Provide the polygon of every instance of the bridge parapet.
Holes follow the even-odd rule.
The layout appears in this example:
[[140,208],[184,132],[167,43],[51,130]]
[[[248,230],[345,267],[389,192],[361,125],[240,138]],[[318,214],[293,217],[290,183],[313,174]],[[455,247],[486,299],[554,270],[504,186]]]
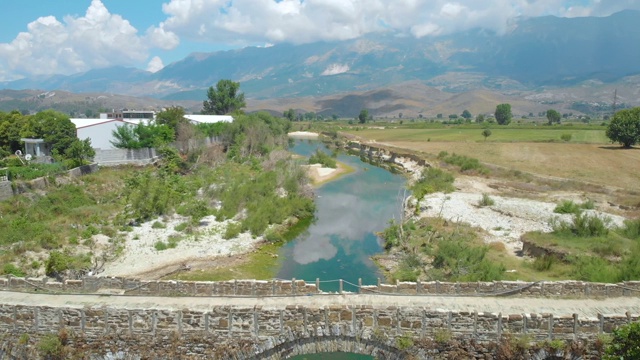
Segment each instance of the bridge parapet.
[[[211,349],[236,348],[243,343],[239,358],[269,358],[278,359],[285,355],[327,351],[352,351],[374,355],[386,354],[387,358],[402,358],[405,350],[423,354],[442,343],[471,341],[480,344],[496,343],[506,336],[527,338],[529,342],[540,343],[553,340],[576,341],[595,341],[602,333],[609,333],[617,327],[639,319],[637,315],[599,315],[594,318],[580,318],[574,314],[508,314],[473,311],[449,311],[417,306],[339,305],[314,307],[296,305],[240,307],[228,306],[213,306],[206,310],[122,307],[78,307],[32,306],[0,304],[0,341],[4,333],[17,342],[21,334],[31,334],[34,338],[63,329],[74,336],[76,348],[103,349],[115,346],[122,351],[146,351],[142,344],[153,344],[159,352],[185,340],[191,355],[206,356]],[[423,344],[425,348],[417,348],[413,345]]]
[[[90,293],[110,290],[131,295],[164,296],[239,296],[256,297],[279,296],[298,296],[324,293],[320,279],[310,282],[302,280],[240,280],[209,282],[158,280],[147,280],[113,277],[85,277],[80,280],[66,280],[62,282],[50,281],[46,279],[34,279],[14,277],[10,276],[0,277],[0,289],[19,291],[74,293]],[[436,295],[455,296],[501,296],[516,295],[520,297],[586,298],[637,297],[640,293],[640,281],[631,281],[612,284],[606,283],[594,283],[578,281],[534,282],[508,281],[454,283],[434,281],[436,282],[398,282],[394,284],[361,285],[351,284],[359,293],[368,294]],[[342,290],[343,280],[330,280],[339,282]]]

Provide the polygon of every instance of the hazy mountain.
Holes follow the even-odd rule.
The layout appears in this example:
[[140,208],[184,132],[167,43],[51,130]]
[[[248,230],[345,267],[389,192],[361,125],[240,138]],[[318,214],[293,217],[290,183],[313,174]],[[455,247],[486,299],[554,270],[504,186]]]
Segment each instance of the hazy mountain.
[[[400,92],[403,97],[410,96],[401,88],[407,83],[447,93],[476,92],[478,101],[490,91],[507,98],[531,97],[527,101],[552,103],[556,101],[594,102],[611,100],[613,90],[608,85],[630,88],[627,103],[640,102],[632,87],[638,84],[637,78],[628,75],[640,74],[640,11],[625,11],[602,18],[569,18],[545,17],[517,20],[504,35],[484,30],[474,30],[445,36],[417,38],[390,33],[373,35],[354,40],[296,45],[284,44],[262,48],[252,47],[229,51],[193,54],[155,73],[120,67],[96,70],[69,76],[54,76],[25,79],[3,84],[4,88],[21,89],[63,90],[75,92],[93,92],[156,97],[171,101],[204,99],[206,88],[225,78],[241,82],[241,88],[249,99],[267,101],[276,98],[323,98],[318,102],[305,102],[320,113],[352,113],[354,105],[344,105],[351,100],[355,103],[366,101],[380,105],[380,113],[391,114],[404,108],[420,113],[418,100],[396,99]],[[572,100],[555,89],[584,88],[599,89],[597,94],[579,90],[580,96]],[[451,100],[451,93],[435,98]]]

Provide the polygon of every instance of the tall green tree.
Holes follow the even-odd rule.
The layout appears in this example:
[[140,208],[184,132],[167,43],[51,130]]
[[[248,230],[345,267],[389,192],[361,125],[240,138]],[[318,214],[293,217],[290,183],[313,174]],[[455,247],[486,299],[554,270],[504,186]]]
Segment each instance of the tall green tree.
[[606,135],[612,142],[616,142],[620,144],[625,148],[630,148],[637,143],[640,142],[640,107],[636,107],[631,109],[624,109],[616,112],[613,117],[606,130]]
[[292,122],[296,120],[296,112],[293,108],[287,109],[289,110],[284,111],[283,116],[287,119]]
[[511,121],[512,118],[511,105],[506,103],[505,104],[501,104],[497,105],[495,112],[495,116],[496,120],[499,125],[508,125]]
[[559,112],[553,109],[549,109],[546,113],[546,116],[548,120],[549,125],[551,125],[554,123],[558,123],[558,125],[561,121],[562,116],[561,115]]
[[358,117],[359,123],[363,124],[366,123],[369,117],[369,113],[367,109],[362,109],[359,114]]
[[203,107],[202,114],[208,114],[224,115],[240,110],[246,106],[244,93],[239,92],[240,83],[225,79],[218,81],[215,88],[213,86],[208,88],[207,95],[208,100],[203,101]]
[[166,125],[169,127],[177,134],[178,126],[180,124],[189,121],[185,119],[185,109],[179,106],[173,106],[175,107],[170,107],[158,113],[155,120],[156,124],[161,125]]
[[51,145],[52,153],[63,155],[67,149],[77,138],[76,127],[70,120],[69,115],[52,110],[44,110],[28,118],[26,127],[23,127],[23,137],[30,137],[41,138],[47,143]]
[[472,118],[472,114],[466,109],[462,112],[461,116],[466,119],[470,119]]

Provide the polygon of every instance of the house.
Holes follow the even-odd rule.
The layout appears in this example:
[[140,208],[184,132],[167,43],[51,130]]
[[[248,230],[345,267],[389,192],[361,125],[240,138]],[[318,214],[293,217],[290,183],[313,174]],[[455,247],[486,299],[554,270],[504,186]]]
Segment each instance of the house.
[[125,121],[117,119],[80,119],[72,118],[71,121],[76,127],[77,137],[82,140],[90,138],[92,147],[95,149],[107,150],[116,148],[111,143],[111,141],[116,141],[112,134],[113,134],[117,127],[128,125],[135,126],[136,122]]
[[189,114],[184,116],[184,118],[188,119],[192,124],[211,123],[225,122],[229,123],[234,121],[233,117],[229,115],[199,115]]
[[42,139],[26,138],[19,139],[25,144],[25,150],[24,154],[25,156],[29,155],[34,158],[51,157],[51,145],[47,143]]

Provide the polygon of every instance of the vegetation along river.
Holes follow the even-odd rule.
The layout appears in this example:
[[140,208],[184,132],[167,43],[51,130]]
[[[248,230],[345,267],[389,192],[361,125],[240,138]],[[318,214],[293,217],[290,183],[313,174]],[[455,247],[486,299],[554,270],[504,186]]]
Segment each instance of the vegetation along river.
[[[345,280],[344,291],[357,291],[355,287],[346,283],[357,284],[360,277],[363,284],[375,284],[383,275],[369,257],[382,251],[383,247],[376,233],[387,227],[389,220],[400,217],[401,199],[406,180],[402,175],[394,174],[388,171],[361,161],[359,157],[339,153],[337,160],[351,166],[355,171],[323,185],[316,189],[316,219],[305,232],[281,248],[279,256],[282,260],[277,274],[278,278],[287,279],[295,278],[313,282],[318,277],[321,281],[320,288],[324,291],[339,291],[339,279]],[[307,158],[318,149],[330,152],[321,142],[312,140],[296,140],[292,151]]]

